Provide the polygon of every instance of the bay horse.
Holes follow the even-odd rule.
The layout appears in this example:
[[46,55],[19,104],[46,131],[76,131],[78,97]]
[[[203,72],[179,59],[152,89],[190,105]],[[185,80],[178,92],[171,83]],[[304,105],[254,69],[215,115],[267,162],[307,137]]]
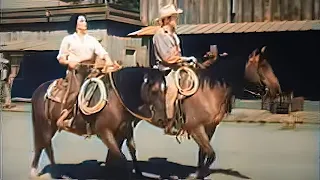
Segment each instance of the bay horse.
[[[127,136],[127,129],[132,127],[131,123],[136,117],[150,121],[162,119],[166,119],[164,98],[165,96],[165,80],[161,72],[155,69],[138,67],[125,67],[110,74],[102,74],[101,80],[105,85],[107,96],[107,102],[101,110],[95,113],[86,116],[77,106],[74,119],[71,128],[62,130],[81,136],[88,134],[89,127],[92,135],[97,135],[108,148],[112,156],[119,160],[127,160],[119,147]],[[56,122],[60,116],[61,110],[61,104],[53,101],[49,101],[49,108],[46,108],[46,101],[45,96],[50,85],[54,80],[42,83],[34,92],[32,98],[32,115],[34,142],[34,155],[32,163],[30,177],[38,177],[37,169],[42,150],[45,150],[51,164],[55,164],[55,160],[52,145],[52,139],[58,129]],[[74,80],[69,92],[79,92],[80,86],[85,81],[87,76],[94,70],[86,65],[79,65],[73,72]],[[101,89],[96,89],[88,105],[93,106],[99,102],[101,93]],[[123,175],[127,178],[132,175],[131,171],[122,172]],[[48,109],[52,110],[49,113]],[[127,165],[124,169],[127,170]]]
[[[195,71],[199,79],[200,83],[199,89],[192,95],[184,99],[182,103],[182,109],[185,119],[185,123],[182,124],[181,129],[188,133],[199,146],[198,159],[198,168],[197,172],[188,178],[203,179],[207,171],[216,158],[216,154],[211,145],[210,146],[210,141],[217,127],[223,119],[231,110],[231,96],[240,92],[242,92],[245,85],[245,79],[248,82],[254,83],[260,86],[266,85],[270,90],[269,93],[274,96],[281,92],[280,86],[278,80],[273,71],[271,66],[265,57],[265,47],[260,49],[256,49],[250,54],[248,59],[230,58],[230,54],[226,57],[216,56],[218,58],[210,58],[199,66]],[[138,118],[129,132],[130,136],[127,140],[127,144],[131,144],[129,151],[132,157],[135,170],[138,176],[143,176],[137,164],[136,152],[133,134],[133,130],[140,121]],[[160,128],[164,128],[164,126],[160,124],[152,124]]]

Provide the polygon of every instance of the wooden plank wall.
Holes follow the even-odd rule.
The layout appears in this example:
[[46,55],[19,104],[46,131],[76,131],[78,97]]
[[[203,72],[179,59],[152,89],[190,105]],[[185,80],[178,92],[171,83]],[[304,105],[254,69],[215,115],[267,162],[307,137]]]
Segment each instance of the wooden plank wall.
[[[135,66],[137,62],[138,64],[145,66],[149,66],[149,62],[147,58],[148,56],[147,51],[147,47],[142,45],[142,38],[138,38],[120,37],[108,35],[106,30],[89,30],[89,34],[100,40],[102,45],[110,55],[112,60],[121,61],[125,65]],[[31,48],[34,46],[34,42],[37,43],[42,42],[46,43],[50,42],[50,48],[54,49],[46,49],[43,46],[43,51],[48,50],[58,50],[62,41],[63,37],[67,35],[67,31],[54,31],[52,32],[0,32],[0,45],[11,44],[15,43],[17,48],[22,47],[27,48]],[[126,49],[136,50],[135,56],[136,62],[125,62],[125,55]],[[30,47],[24,42],[31,42]],[[23,43],[23,45],[20,44]]]
[[184,10],[179,19],[179,24],[194,24],[215,23],[228,22],[232,19],[231,12],[235,13],[235,16],[232,22],[256,22],[269,21],[292,20],[315,20],[320,19],[320,0],[232,0],[161,0],[140,0],[140,15],[143,24],[148,25],[154,24],[153,20],[157,18],[160,7],[169,3],[173,3],[178,7]]
[[[111,36],[107,36],[106,43],[106,49],[109,54],[110,54],[110,58],[115,61],[119,61],[123,63],[125,67],[126,66],[135,66],[137,62],[141,65],[145,66],[149,66],[149,63],[147,59],[147,48],[146,46],[142,46],[142,39],[140,38],[131,38],[123,37]],[[125,55],[126,49],[134,50],[136,51],[135,56],[136,62],[126,62],[125,60],[126,53]]]
[[[235,18],[235,22],[252,22],[273,21],[296,20],[316,20],[320,19],[320,13],[319,15],[320,5],[320,0],[234,0],[235,6],[235,11],[236,15]],[[246,9],[246,11],[243,10]]]

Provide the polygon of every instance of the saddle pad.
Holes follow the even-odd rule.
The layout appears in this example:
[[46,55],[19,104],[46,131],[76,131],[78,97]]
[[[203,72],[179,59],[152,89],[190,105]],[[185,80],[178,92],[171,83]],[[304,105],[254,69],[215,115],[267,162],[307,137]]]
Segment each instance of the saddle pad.
[[113,82],[116,89],[124,105],[132,112],[147,119],[148,118],[150,118],[151,111],[147,112],[148,114],[144,113],[139,110],[139,107],[142,107],[144,104],[141,98],[140,90],[143,83],[144,75],[150,73],[160,73],[160,72],[154,69],[148,68],[132,67],[128,67],[130,68],[124,68],[118,71],[112,73]]

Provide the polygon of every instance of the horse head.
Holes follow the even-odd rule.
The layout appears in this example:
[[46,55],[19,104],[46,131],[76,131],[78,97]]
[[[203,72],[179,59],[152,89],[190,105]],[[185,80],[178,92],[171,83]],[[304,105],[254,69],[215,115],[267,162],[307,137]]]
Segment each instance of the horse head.
[[245,78],[250,82],[257,84],[261,86],[265,86],[269,89],[270,97],[275,97],[279,94],[281,93],[281,88],[278,79],[274,73],[272,68],[266,57],[265,50],[266,50],[266,46],[262,47],[261,50],[257,49],[256,49],[249,55],[249,59],[246,65],[245,74]]
[[165,120],[167,119],[166,112],[165,103],[166,83],[163,74],[159,71],[155,69],[152,72],[144,75],[143,83],[141,87],[141,97],[144,102],[147,106],[144,106],[149,108],[145,110],[151,110],[153,114],[153,119],[157,121],[160,120]]

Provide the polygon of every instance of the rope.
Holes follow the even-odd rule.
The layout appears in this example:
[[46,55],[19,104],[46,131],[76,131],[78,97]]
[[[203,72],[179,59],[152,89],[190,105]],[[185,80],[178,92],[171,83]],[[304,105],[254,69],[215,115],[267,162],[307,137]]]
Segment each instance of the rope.
[[249,93],[257,96],[261,96],[261,94],[260,93],[256,93],[252,91],[245,89],[243,90]]
[[[174,77],[175,83],[179,91],[179,93],[185,96],[189,96],[192,95],[198,90],[199,86],[199,80],[197,76],[194,71],[190,68],[186,66],[182,66],[175,72]],[[182,71],[186,71],[188,75],[188,80],[192,80],[190,81],[192,82],[190,86],[186,88],[182,88],[180,85],[179,81],[180,77],[180,72]]]
[[[106,105],[107,101],[107,95],[106,88],[101,78],[103,75],[96,78],[91,78],[86,80],[81,87],[78,97],[79,107],[82,112],[86,115],[90,115],[98,112]],[[98,87],[100,92],[100,96],[99,100],[96,104],[96,105],[92,107],[88,107],[90,100],[86,101],[85,94],[87,87],[91,82],[95,82],[96,83]],[[90,93],[89,98],[92,96],[94,91],[96,87],[95,87],[91,94]]]

